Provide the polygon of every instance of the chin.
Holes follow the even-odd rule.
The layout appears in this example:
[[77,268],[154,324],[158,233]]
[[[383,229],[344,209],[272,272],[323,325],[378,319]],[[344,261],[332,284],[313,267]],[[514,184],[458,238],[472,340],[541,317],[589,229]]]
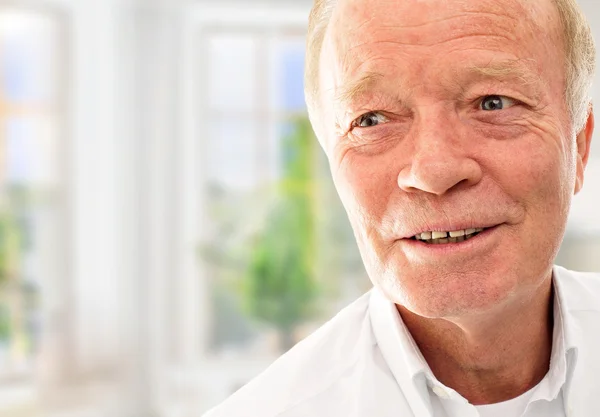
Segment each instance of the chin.
[[479,315],[494,311],[504,304],[508,297],[508,293],[504,296],[500,297],[481,297],[473,298],[445,296],[444,297],[416,300],[409,305],[402,305],[407,309],[416,314],[423,317],[433,319],[453,318],[464,317]]
[[515,272],[505,268],[489,268],[470,271],[446,272],[442,270],[430,271],[426,274],[421,271],[413,271],[409,267],[397,268],[388,268],[387,273],[379,275],[380,279],[374,283],[390,300],[402,306],[415,314],[429,318],[459,317],[467,315],[482,314],[498,308],[520,292],[526,284]]

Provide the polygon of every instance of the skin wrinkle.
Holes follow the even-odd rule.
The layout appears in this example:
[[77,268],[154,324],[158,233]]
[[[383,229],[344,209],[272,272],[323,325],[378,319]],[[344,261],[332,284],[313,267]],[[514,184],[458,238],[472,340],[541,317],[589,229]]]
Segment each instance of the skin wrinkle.
[[[383,44],[387,43],[391,45],[399,45],[414,46],[409,42],[401,41],[397,39],[392,39],[394,40],[381,41],[377,43]],[[468,36],[476,37],[479,36],[485,36],[485,33],[471,32],[473,33],[468,33],[461,37],[450,39],[449,42],[458,41]],[[346,55],[350,55],[354,53],[355,49],[359,48],[365,45],[365,43],[359,43],[348,48],[346,54]],[[509,33],[505,35],[498,35],[488,36],[489,39],[499,39],[501,40],[505,38],[512,40]],[[358,31],[374,19],[371,17],[368,22],[364,22],[358,25],[357,27],[349,28],[349,30]],[[457,19],[461,19],[458,17],[450,18],[441,19],[437,22],[438,24],[443,21],[448,22]],[[468,27],[469,20],[467,23],[460,22],[455,25],[460,28]],[[379,31],[386,32],[380,29],[383,27],[379,23],[373,35],[378,35]],[[404,27],[397,29],[404,30],[411,28],[418,27],[418,25],[414,26]],[[418,46],[431,46],[431,44],[420,43]],[[473,30],[482,30],[478,27],[474,27]],[[507,22],[507,27],[510,27],[511,22]],[[344,57],[343,62],[347,62],[347,57]],[[344,69],[347,65],[343,65]],[[483,24],[478,26],[484,26]],[[393,28],[395,26],[389,26]],[[439,28],[435,29],[439,31]]]
[[[550,323],[545,323],[550,311],[551,267],[563,234],[571,196],[581,179],[594,120],[590,118],[585,139],[578,136],[579,147],[573,146],[568,109],[561,97],[565,82],[560,49],[555,47],[556,13],[537,1],[526,16],[516,0],[461,2],[468,8],[448,7],[445,1],[432,0],[411,6],[401,2],[388,9],[384,0],[340,0],[326,33],[321,58],[321,138],[328,157],[334,182],[350,219],[370,279],[398,306],[398,310],[438,380],[459,392],[475,405],[511,399],[537,383],[548,369]],[[411,249],[401,237],[434,226],[439,223],[501,224],[484,250],[468,255],[459,254],[433,259]],[[396,28],[415,24],[413,14],[442,22],[464,12],[472,24],[449,32],[430,24],[395,31],[377,29],[378,23],[397,22]],[[388,119],[380,125],[353,129],[338,138],[340,120],[358,110],[382,110]],[[475,105],[477,95],[496,94],[523,94],[523,103],[495,112],[484,112]],[[544,28],[531,22],[533,13],[549,24]],[[350,105],[339,97],[350,92],[356,102]],[[351,84],[365,74],[370,81],[364,85]],[[505,21],[516,22],[506,37]],[[497,20],[485,13],[498,11]],[[418,45],[406,46],[409,38]],[[504,67],[494,65],[503,59]],[[361,5],[369,7],[363,15]]]
[[354,82],[343,85],[337,89],[335,96],[335,102],[352,102],[354,97],[361,95],[370,90],[377,82],[377,80],[383,78],[383,74],[372,72],[366,72],[361,78]]
[[[583,128],[584,116],[587,116],[587,103],[581,103],[589,98],[589,84],[595,68],[595,51],[589,27],[573,0],[552,0],[552,4],[559,10],[560,20],[558,27],[552,27],[556,22],[551,19],[548,14],[540,13],[534,8],[535,3],[526,2],[516,5],[526,11],[517,15],[525,15],[530,12],[537,25],[532,24],[532,28],[544,28],[550,26],[552,34],[556,34],[555,45],[563,45],[563,51],[567,58],[567,87],[562,97],[568,101],[572,125],[572,129],[578,131]],[[307,102],[311,119],[315,125],[315,129],[318,133],[320,129],[320,121],[313,109],[316,89],[318,83],[314,83],[318,75],[317,66],[318,60],[316,56],[322,49],[322,39],[329,26],[330,15],[338,2],[334,0],[315,0],[309,23],[309,34],[306,79]],[[502,9],[499,4],[489,4],[490,7],[497,7],[498,11],[492,14],[501,15]],[[463,2],[462,4],[466,9],[471,6]],[[472,13],[469,9],[464,13]]]
[[[493,40],[500,40],[511,39],[502,35],[492,36],[487,35],[484,33],[469,33],[459,37],[455,37],[451,39],[444,41],[448,43],[459,41],[466,38],[475,38],[480,37]],[[420,43],[416,45],[408,41],[403,42],[398,40],[388,40],[377,42],[380,44],[384,44],[405,46],[412,47],[430,46],[438,44],[434,42],[428,43]],[[368,44],[366,43],[361,43],[351,47],[347,52],[348,55],[351,55],[355,49],[358,49]]]
[[[542,79],[539,75],[533,76],[518,63],[522,60],[509,60],[497,62],[491,61],[486,65],[474,66],[466,72],[474,72],[483,77],[494,79],[518,78],[523,86],[533,86]],[[353,102],[360,102],[362,97],[371,90],[377,89],[377,84],[385,77],[380,73],[372,72],[368,71],[356,81],[343,84],[337,88],[334,100],[336,107],[351,107]],[[540,92],[536,91],[530,95],[537,103],[540,99]],[[458,72],[447,76],[447,80],[451,82],[459,76]],[[464,88],[458,82],[457,86]],[[408,88],[403,87],[402,90],[408,90]],[[376,110],[376,105],[371,107]],[[401,101],[398,97],[396,100]]]
[[367,26],[373,22],[374,18],[375,17],[370,17],[372,18],[367,19],[363,22],[358,25],[355,29],[355,30],[359,30],[366,26]]
[[[440,23],[445,22],[449,23],[455,20],[466,20],[466,22],[460,21],[453,26],[464,29],[465,27],[474,26],[469,19],[461,18],[460,14],[455,16],[448,17],[431,22],[425,22],[420,25],[404,25],[400,27],[392,25],[388,26],[378,23],[376,31],[373,35],[378,35],[379,31],[386,32],[382,30],[384,28],[388,29],[393,28],[405,31],[412,29],[418,28],[423,25],[436,25],[436,30],[440,30],[439,25]],[[413,46],[412,42],[401,41],[395,38],[394,40],[384,41],[393,44]],[[370,23],[374,19],[371,17],[367,22],[363,22],[357,26],[349,29],[350,30],[359,30]],[[361,43],[348,48],[348,54],[355,52],[354,49],[365,45],[365,43]],[[506,38],[513,40],[510,33],[503,35],[495,35],[490,38]],[[509,22],[505,23],[504,27],[510,27],[515,24],[516,19],[509,19]],[[465,36],[478,36],[476,35],[485,36],[485,33],[480,33],[474,32],[465,34]],[[499,15],[489,13],[478,13],[475,11],[470,13],[479,16],[483,16],[487,14],[491,14],[493,16],[497,16]],[[474,27],[473,30],[481,30],[481,26],[485,26],[485,23]],[[419,46],[431,46],[431,44],[418,43]],[[453,40],[459,40],[462,38],[457,38]]]
[[[369,62],[369,56],[366,56],[362,61],[361,65],[355,70],[351,71],[347,69],[343,71],[347,73],[350,72],[360,72],[360,69],[364,66]],[[339,94],[341,96],[347,95],[346,96],[352,95],[349,92],[345,91],[341,91]],[[524,80],[526,85],[527,84],[531,84],[534,80],[531,76],[529,80]],[[345,83],[336,83],[343,86]],[[538,75],[537,79],[541,79]],[[375,51],[375,48],[370,49]],[[366,91],[366,88],[362,89]],[[407,90],[407,87],[403,89]],[[524,78],[526,77],[522,77],[520,78]],[[343,60],[346,61],[346,59]],[[453,52],[455,51],[450,51]]]
[[[343,59],[342,58],[342,63],[341,68],[342,66],[344,72],[346,73],[350,72],[350,70],[347,63],[352,60],[353,53],[349,50],[345,55]],[[389,61],[393,63],[393,58],[377,58],[374,62],[380,62],[378,66],[382,64],[385,65],[385,61]],[[364,64],[370,62],[375,66],[372,61],[373,56],[368,54],[364,58]],[[353,71],[357,72],[361,71],[363,67],[362,63]],[[367,70],[366,73],[371,72],[376,73],[376,70],[370,71]],[[340,87],[337,84],[336,89]],[[355,47],[354,49],[359,47]]]
[[[452,16],[447,17],[437,20],[425,22],[421,24],[417,25],[403,25],[400,27],[396,25],[392,25],[380,24],[379,27],[384,28],[393,28],[414,29],[422,27],[424,25],[434,24],[449,20],[449,19],[460,18],[464,17],[464,15],[473,15],[478,17],[489,16],[489,17],[505,19],[507,18],[504,14],[500,13],[487,12],[477,11],[464,11],[463,13]],[[371,18],[367,24],[371,22],[373,18]],[[509,19],[515,21],[517,19]],[[363,25],[359,25],[358,28],[359,28]]]

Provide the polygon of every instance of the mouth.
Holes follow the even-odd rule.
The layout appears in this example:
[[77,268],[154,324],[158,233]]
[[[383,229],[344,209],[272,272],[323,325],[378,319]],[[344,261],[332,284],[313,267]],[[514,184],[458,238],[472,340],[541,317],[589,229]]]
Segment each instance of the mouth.
[[420,241],[430,245],[456,243],[460,243],[470,239],[490,228],[469,228],[471,229],[466,229],[454,231],[429,231],[418,234],[408,239],[412,240]]

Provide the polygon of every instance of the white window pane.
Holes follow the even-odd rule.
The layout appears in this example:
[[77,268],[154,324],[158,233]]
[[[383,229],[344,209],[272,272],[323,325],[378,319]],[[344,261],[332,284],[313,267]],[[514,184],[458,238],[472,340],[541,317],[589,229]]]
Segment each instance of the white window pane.
[[58,145],[56,141],[58,136],[57,128],[51,117],[19,117],[9,118],[7,122],[6,149],[6,182],[10,184],[17,184],[31,186],[49,186],[56,185],[58,181],[57,162]]
[[305,42],[304,38],[285,38],[283,39],[272,39],[269,43],[269,94],[270,108],[274,111],[301,112],[305,111],[305,106],[303,82],[305,47]]
[[268,151],[269,165],[267,173],[269,182],[274,182],[280,180],[285,162],[284,157],[284,151],[283,140],[292,130],[291,122],[287,120],[281,120],[276,123],[269,124],[268,147]]
[[223,187],[234,189],[251,189],[257,184],[258,178],[257,153],[255,141],[256,121],[251,118],[239,118],[232,120],[227,117],[217,117],[210,120],[210,135],[207,139],[207,161],[210,181]]
[[18,102],[31,101],[38,103],[49,100],[55,95],[56,79],[57,36],[58,34],[56,22],[44,15],[14,10],[0,12],[0,58],[4,92],[9,100]]
[[255,40],[249,36],[213,36],[209,42],[209,55],[207,63],[209,67],[209,106],[216,110],[238,110],[243,111],[251,110],[255,107],[257,87],[256,80],[256,66],[257,44]]

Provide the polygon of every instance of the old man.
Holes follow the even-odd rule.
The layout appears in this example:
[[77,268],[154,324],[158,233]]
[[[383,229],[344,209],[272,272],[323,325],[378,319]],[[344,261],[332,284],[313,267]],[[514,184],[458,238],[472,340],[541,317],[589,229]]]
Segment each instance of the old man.
[[589,28],[574,0],[317,0],[310,17],[307,50],[306,95],[311,121],[328,159],[336,186],[352,225],[373,288],[206,416],[221,417],[600,417],[600,276],[573,272],[553,265],[562,240],[571,199],[582,188],[594,124],[589,90],[595,66],[595,51]]

